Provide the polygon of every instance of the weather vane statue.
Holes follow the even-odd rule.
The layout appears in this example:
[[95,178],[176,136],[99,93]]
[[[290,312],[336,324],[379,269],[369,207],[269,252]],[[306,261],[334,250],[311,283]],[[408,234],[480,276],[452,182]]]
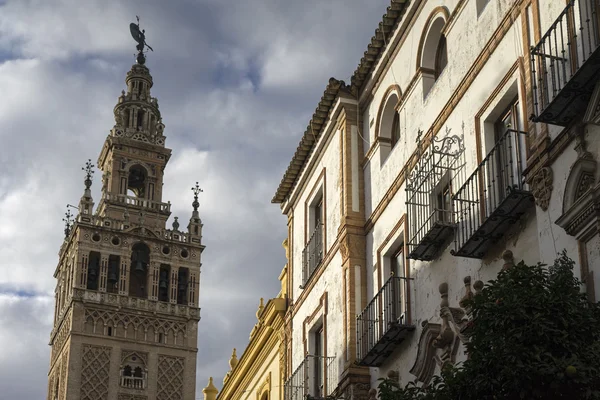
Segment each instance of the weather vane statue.
[[152,51],[154,50],[147,44],[145,40],[145,30],[140,30],[139,23],[139,16],[136,16],[137,24],[133,23],[130,24],[130,30],[131,34],[134,39],[138,44],[136,48],[138,52],[136,59],[137,62],[142,65],[145,63],[145,58],[144,51],[145,47]]

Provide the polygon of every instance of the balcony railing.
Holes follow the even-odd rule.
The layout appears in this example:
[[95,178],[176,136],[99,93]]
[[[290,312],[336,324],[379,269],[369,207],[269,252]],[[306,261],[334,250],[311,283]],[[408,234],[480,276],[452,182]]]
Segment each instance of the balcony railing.
[[145,379],[141,377],[123,376],[121,376],[120,383],[121,386],[126,388],[135,389],[144,389],[145,387]]
[[453,197],[454,208],[457,214],[458,224],[455,234],[455,249],[450,252],[456,256],[475,258],[483,258],[489,247],[500,240],[506,232],[525,212],[528,208],[534,204],[534,198],[522,179],[522,171],[525,133],[509,129],[497,142],[489,153],[461,188]]
[[567,5],[536,46],[531,49],[531,62],[534,110],[531,119],[535,122],[541,122],[565,126],[578,114],[587,107],[590,96],[599,77],[600,47],[599,17],[597,0],[570,0]]
[[323,227],[321,223],[317,222],[316,226],[311,235],[303,251],[303,274],[302,285],[305,285],[316,269],[320,264],[323,258]]
[[[454,231],[455,222],[451,199],[451,188],[457,175],[464,165],[464,148],[462,138],[456,135],[448,135],[441,139],[434,138],[429,150],[421,153],[418,161],[408,178],[406,186],[407,198],[407,214],[411,233],[408,258],[429,261],[435,259],[450,242]],[[419,150],[422,145],[419,141]]]
[[407,313],[405,300],[407,292],[407,278],[391,276],[357,318],[357,360],[359,365],[378,367],[382,365],[395,349],[415,327],[407,321]]
[[161,213],[170,213],[170,209],[171,203],[166,203],[158,202],[146,199],[133,196],[123,195],[118,194],[104,193],[103,199],[114,203],[118,203],[130,206],[145,208],[154,210]]
[[327,357],[311,355],[307,355],[303,361],[284,384],[284,400],[291,400],[324,399],[332,399],[338,384],[338,376],[335,361],[336,357]]

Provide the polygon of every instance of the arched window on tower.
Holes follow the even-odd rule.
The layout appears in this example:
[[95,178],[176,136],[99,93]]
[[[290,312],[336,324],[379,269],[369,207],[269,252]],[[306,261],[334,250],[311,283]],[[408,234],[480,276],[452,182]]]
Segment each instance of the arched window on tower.
[[129,295],[135,297],[143,298],[147,297],[147,290],[146,290],[148,271],[150,256],[150,250],[146,244],[140,242],[133,245],[131,258],[130,271]]
[[107,288],[107,292],[112,293],[118,293],[119,273],[120,257],[116,255],[109,255],[108,265]]
[[145,168],[138,164],[129,167],[128,182],[127,191],[128,195],[132,195],[139,198],[145,198],[146,190],[147,172]]
[[120,384],[123,387],[131,389],[146,389],[146,378],[147,374],[146,367],[144,360],[136,354],[134,353],[125,358],[122,362]]
[[189,269],[182,267],[178,271],[178,275],[177,298],[177,303],[187,305],[188,303],[188,298],[189,276]]
[[138,109],[137,114],[137,122],[136,127],[139,131],[140,130],[143,128],[143,123],[145,115],[145,111],[141,109]]
[[170,265],[162,264],[160,268],[159,278],[158,295],[158,301],[169,302],[170,281],[169,276],[170,278]]
[[435,79],[437,80],[446,66],[448,61],[447,59],[446,40],[445,35],[441,34],[436,54],[435,71]]
[[88,263],[87,278],[87,283],[86,288],[89,290],[98,290],[99,275],[100,269],[100,262],[101,256],[99,252],[92,251],[89,255]]

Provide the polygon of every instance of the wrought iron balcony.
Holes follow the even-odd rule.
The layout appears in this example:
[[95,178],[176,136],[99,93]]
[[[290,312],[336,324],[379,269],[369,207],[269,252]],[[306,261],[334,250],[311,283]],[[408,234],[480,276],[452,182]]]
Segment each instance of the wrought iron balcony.
[[458,192],[453,197],[453,204],[458,220],[458,224],[455,234],[455,249],[451,251],[452,255],[473,258],[483,258],[488,249],[496,242],[500,240],[506,232],[534,203],[534,198],[522,179],[522,171],[525,133],[509,129],[499,140]]
[[357,318],[357,361],[359,365],[376,367],[380,367],[410,332],[414,331],[415,327],[407,322],[404,298],[406,294],[406,278],[391,276]]
[[305,285],[308,280],[322,261],[323,257],[323,225],[318,221],[303,251],[303,274],[302,285]]
[[[462,138],[456,135],[448,136],[441,139],[435,139],[427,152],[420,151],[420,156],[418,161],[407,180],[406,188],[407,196],[407,212],[410,229],[412,236],[408,242],[409,248],[408,258],[429,261],[435,259],[450,242],[454,231],[455,224],[451,201],[452,183],[454,177],[464,165],[464,147]],[[418,148],[421,149],[420,134]]]
[[311,355],[307,355],[305,358],[284,384],[284,400],[330,399],[333,399],[335,391],[338,385],[338,376],[335,361],[335,357],[327,357]]
[[585,110],[590,97],[600,76],[600,39],[598,5],[597,0],[570,0],[567,5],[536,46],[531,49],[531,63],[534,109],[531,118],[534,122],[541,122],[565,126],[578,114]]

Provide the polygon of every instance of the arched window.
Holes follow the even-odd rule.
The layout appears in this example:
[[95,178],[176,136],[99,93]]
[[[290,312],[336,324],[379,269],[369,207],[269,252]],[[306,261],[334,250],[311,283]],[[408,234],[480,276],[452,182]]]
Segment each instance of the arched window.
[[130,271],[129,294],[131,296],[143,298],[147,297],[147,292],[146,288],[150,255],[150,250],[146,244],[140,242],[133,245],[131,258]]
[[146,368],[145,361],[138,354],[132,353],[122,360],[120,383],[121,386],[132,389],[146,389]]
[[449,17],[449,11],[444,7],[437,7],[429,17],[422,34],[419,47],[417,61],[417,69],[421,71],[423,86],[423,95],[425,99],[435,82],[441,75],[448,62],[447,49],[447,43],[445,35],[442,33]]
[[129,194],[139,198],[145,198],[147,172],[145,168],[140,165],[134,165],[130,167],[128,177],[128,184],[127,188]]
[[399,141],[401,135],[399,114],[396,110],[396,107],[399,101],[400,89],[395,85],[390,87],[383,100],[378,113],[378,122],[376,127],[377,135],[379,139],[380,155],[380,163],[382,166],[392,150]]

